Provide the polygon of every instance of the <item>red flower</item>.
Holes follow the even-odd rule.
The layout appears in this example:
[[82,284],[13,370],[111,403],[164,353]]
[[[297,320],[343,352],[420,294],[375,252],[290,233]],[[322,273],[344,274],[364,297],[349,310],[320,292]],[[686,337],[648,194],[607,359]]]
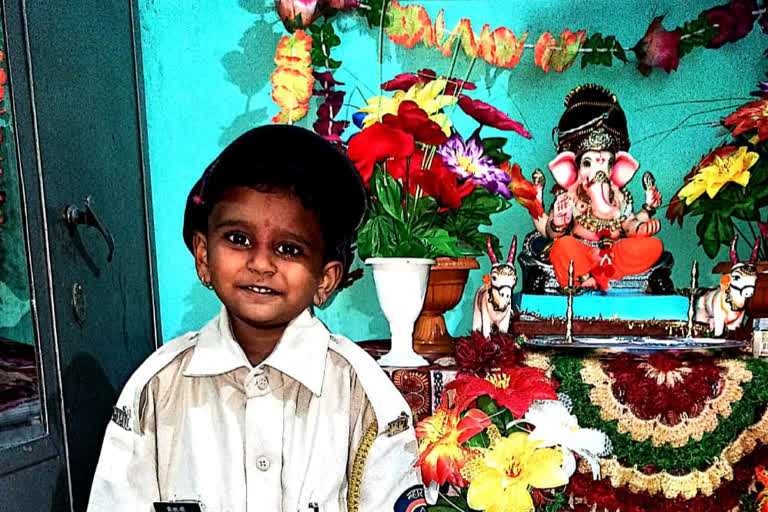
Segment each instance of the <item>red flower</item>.
[[387,125],[413,135],[415,140],[422,143],[430,145],[439,145],[444,143],[448,138],[437,123],[429,119],[428,114],[418,106],[415,102],[409,101],[404,101],[399,104],[397,116],[391,114],[387,114],[382,118],[382,122]]
[[719,33],[706,46],[709,48],[718,48],[729,42],[735,42],[743,38],[750,33],[757,16],[756,12],[758,9],[756,0],[734,0],[728,4],[715,7],[705,11],[708,20],[710,24],[717,27]]
[[[409,73],[399,74],[393,79],[382,84],[382,89],[388,91],[400,90],[404,91],[408,90],[417,83],[421,83],[426,84],[438,78],[435,72],[430,69],[422,69],[415,74]],[[449,80],[443,93],[447,95],[455,95],[459,89],[466,90],[476,90],[475,84],[452,78],[440,77]]]
[[523,358],[521,351],[515,340],[514,336],[506,334],[494,334],[488,339],[478,331],[472,331],[469,337],[463,337],[456,340],[455,351],[456,362],[460,373],[468,373],[483,377],[489,374],[495,369],[506,369],[520,366]]
[[473,376],[461,375],[454,381],[448,384],[445,389],[456,389],[457,406],[461,411],[480,396],[487,395],[501,406],[506,407],[516,419],[524,416],[533,401],[541,399],[557,400],[557,396],[554,388],[555,383],[546,377],[543,371],[537,368],[525,367],[509,369],[494,373],[483,379]]
[[339,85],[344,85],[344,83],[335,80],[335,79],[330,71],[321,72],[313,71],[312,74],[316,80],[316,84],[319,84],[322,90],[313,92],[316,95],[324,95],[324,93],[332,90],[334,86]]
[[762,141],[768,138],[768,98],[747,103],[739,108],[725,119],[723,123],[726,126],[734,126],[733,132],[733,136],[737,136],[756,127],[759,140]]
[[515,164],[511,166],[506,162],[500,166],[512,179],[509,185],[510,190],[515,200],[527,209],[533,219],[539,219],[544,213],[544,209],[541,200],[538,199],[538,192],[534,185],[523,177],[519,165]]
[[420,448],[421,454],[415,465],[421,467],[423,481],[427,484],[435,482],[441,485],[448,481],[456,485],[466,485],[459,472],[466,461],[468,450],[461,445],[478,433],[484,430],[491,422],[488,416],[478,409],[471,409],[465,416],[460,417],[461,410],[456,408],[450,409],[446,408],[447,399],[444,394],[441,406],[436,410],[434,415],[423,420],[416,426],[415,433],[420,442]]
[[459,99],[458,104],[463,111],[482,125],[490,126],[502,130],[513,131],[530,140],[531,134],[524,128],[522,124],[512,119],[506,114],[485,102],[478,100],[474,100],[462,94]]
[[434,198],[443,210],[461,207],[463,197],[467,195],[474,189],[475,185],[468,181],[460,184],[455,174],[448,170],[440,156],[434,154],[430,167],[424,168],[425,153],[418,148],[408,161],[408,190],[412,195],[416,194],[417,187],[421,188],[423,193]]
[[[355,165],[367,186],[373,172],[374,165],[379,162],[383,162],[392,159],[403,159],[413,154],[415,148],[413,136],[403,131],[381,123],[375,123],[350,139],[348,145],[347,155]],[[392,174],[389,163],[386,170]]]
[[678,29],[671,31],[666,31],[662,26],[662,21],[665,16],[657,16],[652,22],[643,38],[632,49],[637,56],[638,62],[638,69],[643,75],[648,76],[651,72],[653,67],[659,67],[663,69],[668,73],[672,70],[677,70],[679,62],[679,57],[678,52],[680,40],[680,33]]

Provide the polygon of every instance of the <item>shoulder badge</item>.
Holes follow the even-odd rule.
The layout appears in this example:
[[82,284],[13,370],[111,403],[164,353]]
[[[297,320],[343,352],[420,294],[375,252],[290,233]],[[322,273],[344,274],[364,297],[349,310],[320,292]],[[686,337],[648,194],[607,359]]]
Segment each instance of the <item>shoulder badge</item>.
[[394,436],[407,430],[409,426],[409,416],[405,412],[401,412],[398,418],[387,424],[386,433],[388,437]]
[[114,405],[112,413],[111,420],[119,426],[127,431],[131,431],[130,424],[130,419],[131,413],[129,409],[124,405],[121,409]]
[[394,505],[394,512],[427,512],[424,488],[420,483],[407,489],[399,496]]

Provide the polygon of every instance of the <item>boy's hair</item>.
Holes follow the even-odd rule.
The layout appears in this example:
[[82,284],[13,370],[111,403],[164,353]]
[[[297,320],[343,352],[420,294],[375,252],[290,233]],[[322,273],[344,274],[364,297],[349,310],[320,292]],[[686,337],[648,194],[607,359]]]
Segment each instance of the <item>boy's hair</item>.
[[322,137],[306,129],[291,125],[266,125],[249,130],[228,145],[207,168],[188,195],[184,217],[183,236],[186,245],[192,253],[193,231],[207,232],[208,216],[225,191],[240,186],[252,188],[263,192],[288,191],[296,195],[304,206],[318,217],[325,244],[324,261],[340,261],[344,268],[340,288],[347,284],[349,268],[353,258],[357,230],[360,226],[366,211],[367,193],[359,173],[347,157]]

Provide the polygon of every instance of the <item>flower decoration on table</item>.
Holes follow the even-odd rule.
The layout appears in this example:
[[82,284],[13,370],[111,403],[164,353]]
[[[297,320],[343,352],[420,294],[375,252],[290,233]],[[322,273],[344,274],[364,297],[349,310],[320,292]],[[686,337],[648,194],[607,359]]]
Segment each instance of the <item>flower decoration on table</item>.
[[746,244],[758,237],[762,240],[758,260],[768,259],[768,217],[763,207],[768,206],[768,116],[768,94],[763,93],[762,98],[742,105],[723,119],[722,124],[731,131],[731,140],[705,154],[699,162],[684,178],[684,183],[670,203],[665,216],[672,222],[678,222],[681,227],[686,216],[700,217],[696,230],[700,242],[709,258],[715,258],[721,246],[728,246],[736,233]]
[[[524,512],[547,509],[545,504],[566,503],[562,489],[576,469],[576,455],[584,458],[592,466],[596,479],[600,472],[597,457],[610,453],[610,443],[605,435],[596,430],[579,428],[576,418],[570,413],[570,402],[567,397],[556,395],[557,383],[546,376],[543,370],[526,366],[511,366],[489,369],[486,364],[488,354],[520,353],[505,335],[477,340],[485,346],[479,352],[468,354],[469,345],[456,349],[465,364],[473,360],[479,363],[476,374],[466,365],[457,379],[446,386],[447,391],[434,415],[423,420],[416,427],[420,456],[417,462],[427,489],[427,501],[441,511],[450,509],[496,512]],[[513,357],[505,360],[515,363],[519,360]]]
[[[348,141],[348,155],[359,171],[371,194],[369,214],[358,235],[358,248],[361,258],[378,257],[426,257],[479,255],[485,250],[487,234],[479,231],[479,226],[491,224],[491,215],[509,208],[511,194],[507,185],[511,181],[509,159],[502,149],[507,139],[502,137],[481,138],[480,132],[483,126],[512,131],[526,138],[531,138],[522,125],[488,103],[471,98],[463,92],[476,89],[473,83],[437,76],[432,70],[423,70],[416,74],[402,74],[382,85],[383,92],[392,93],[370,98],[354,117],[355,123],[363,129]],[[479,126],[470,136],[464,136],[455,129],[450,116],[454,110],[460,110],[478,122]],[[492,235],[493,250],[499,252],[499,240]]]

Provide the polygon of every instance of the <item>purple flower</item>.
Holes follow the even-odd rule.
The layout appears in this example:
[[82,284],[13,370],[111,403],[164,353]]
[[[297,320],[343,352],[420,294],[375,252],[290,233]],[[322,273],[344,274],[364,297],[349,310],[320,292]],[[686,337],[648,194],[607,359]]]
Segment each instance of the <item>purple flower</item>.
[[458,133],[454,133],[447,141],[438,148],[437,152],[442,157],[446,167],[461,178],[466,179],[485,188],[492,193],[498,193],[507,199],[511,198],[511,193],[506,184],[511,182],[511,178],[492,162],[490,157],[483,154],[483,147],[481,139],[476,135],[464,141]]

